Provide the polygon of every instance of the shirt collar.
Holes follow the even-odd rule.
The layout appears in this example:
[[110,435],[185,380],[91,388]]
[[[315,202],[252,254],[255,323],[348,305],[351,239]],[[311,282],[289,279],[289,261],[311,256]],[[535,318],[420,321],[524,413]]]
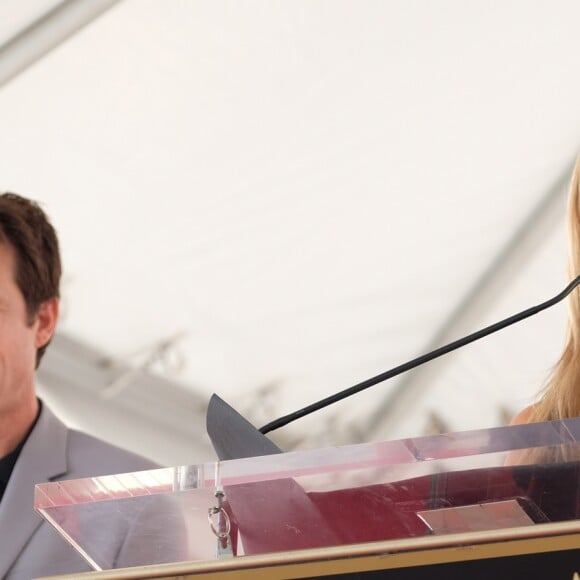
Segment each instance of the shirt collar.
[[38,409],[36,417],[31,426],[15,450],[14,450],[4,457],[0,458],[0,483],[7,484],[22,449],[30,434],[37,422],[41,412],[42,402],[38,399]]

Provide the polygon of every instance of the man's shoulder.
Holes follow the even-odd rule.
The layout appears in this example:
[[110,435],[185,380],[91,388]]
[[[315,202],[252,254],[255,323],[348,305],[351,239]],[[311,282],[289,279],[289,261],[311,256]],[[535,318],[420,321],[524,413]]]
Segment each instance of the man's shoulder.
[[[29,459],[36,461],[43,461],[47,464],[43,469],[49,477],[51,472],[55,474],[60,472],[68,479],[73,479],[154,469],[160,466],[151,460],[81,431],[67,427],[51,410],[47,405],[43,403],[41,415],[31,435],[28,449]],[[51,452],[47,453],[47,441],[51,441],[49,447]]]
[[88,434],[74,429],[68,429],[67,450],[69,469],[68,476],[85,477],[123,473],[159,468],[153,461]]

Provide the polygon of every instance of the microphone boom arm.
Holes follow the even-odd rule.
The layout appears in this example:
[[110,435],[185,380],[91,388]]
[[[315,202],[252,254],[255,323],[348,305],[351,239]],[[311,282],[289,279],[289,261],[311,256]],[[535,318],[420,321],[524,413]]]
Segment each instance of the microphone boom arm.
[[396,376],[486,336],[523,320],[548,308],[561,301],[573,291],[580,283],[580,276],[577,276],[564,290],[554,297],[546,301],[468,335],[380,374],[289,414],[281,417],[261,427],[259,431],[264,434],[284,426],[300,418],[391,378]]

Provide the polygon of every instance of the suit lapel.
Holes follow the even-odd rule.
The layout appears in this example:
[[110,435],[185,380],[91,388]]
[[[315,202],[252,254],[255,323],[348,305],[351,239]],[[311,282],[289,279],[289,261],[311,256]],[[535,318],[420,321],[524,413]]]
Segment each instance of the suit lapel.
[[34,484],[49,481],[65,474],[67,470],[66,447],[68,431],[64,424],[59,421],[44,404],[39,419],[24,446],[17,461],[0,505],[0,528],[3,532],[0,537],[0,578],[4,577],[20,553],[43,520],[34,510]]

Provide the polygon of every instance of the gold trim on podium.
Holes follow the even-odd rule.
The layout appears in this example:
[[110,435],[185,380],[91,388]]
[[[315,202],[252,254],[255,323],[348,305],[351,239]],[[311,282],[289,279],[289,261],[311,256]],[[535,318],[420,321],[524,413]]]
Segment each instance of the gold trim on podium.
[[411,538],[370,543],[226,558],[219,560],[184,562],[51,577],[51,580],[132,580],[136,579],[181,580],[189,579],[202,580],[280,580],[319,577],[330,575],[423,566],[569,550],[580,549],[580,521],[551,523],[501,530]]

